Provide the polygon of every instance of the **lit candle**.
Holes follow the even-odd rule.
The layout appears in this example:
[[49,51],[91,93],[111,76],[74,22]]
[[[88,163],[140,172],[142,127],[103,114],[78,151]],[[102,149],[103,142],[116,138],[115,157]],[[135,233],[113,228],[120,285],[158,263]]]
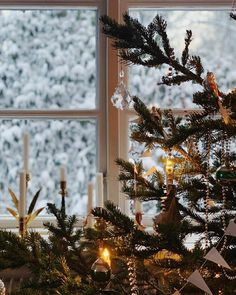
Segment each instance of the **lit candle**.
[[61,164],[60,171],[60,180],[61,182],[65,182],[66,180],[66,171],[64,166],[62,165]]
[[104,202],[103,187],[103,173],[97,173],[96,176],[96,204],[98,207],[102,207],[104,206]]
[[20,189],[19,206],[19,217],[24,217],[26,214],[26,173],[27,172],[23,171],[21,172],[20,173]]
[[135,213],[142,212],[142,205],[140,201],[136,199],[134,201],[134,209]]
[[93,225],[93,218],[91,214],[91,210],[93,209],[93,183],[88,183],[87,191],[88,197],[87,214],[88,214],[87,217],[87,227],[92,227]]
[[26,172],[27,174],[29,171],[29,135],[28,133],[24,133],[23,136],[23,155],[24,169]]

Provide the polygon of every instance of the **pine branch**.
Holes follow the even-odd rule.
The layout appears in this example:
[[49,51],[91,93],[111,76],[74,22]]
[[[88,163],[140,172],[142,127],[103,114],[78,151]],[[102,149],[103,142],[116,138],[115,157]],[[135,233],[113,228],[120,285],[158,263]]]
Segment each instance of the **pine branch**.
[[185,66],[186,66],[187,63],[189,58],[189,47],[192,40],[192,32],[191,30],[187,30],[186,33],[185,43],[185,47],[182,53],[182,65]]
[[[160,65],[167,64],[185,76],[190,80],[202,85],[203,80],[201,77],[202,70],[200,60],[200,58],[193,57],[187,65],[180,64],[178,60],[174,58],[174,50],[171,48],[168,37],[166,33],[166,23],[161,16],[157,16],[147,28],[141,25],[138,20],[134,19],[127,14],[124,14],[123,18],[124,20],[124,24],[119,24],[107,16],[102,16],[100,19],[103,25],[103,33],[113,40],[113,47],[120,50],[120,57],[125,61],[129,63],[142,65],[150,67],[156,67]],[[161,37],[162,44],[158,44],[155,37],[155,33]],[[191,71],[191,67],[195,68],[195,72]],[[161,46],[163,47],[164,51],[162,51]]]
[[133,229],[134,225],[134,222],[127,216],[121,213],[121,212],[115,205],[110,202],[107,201],[105,205],[107,210],[104,209],[99,207],[95,208],[92,210],[92,214],[96,217],[102,218],[106,221],[110,223],[118,228],[122,230],[126,233],[130,233]]

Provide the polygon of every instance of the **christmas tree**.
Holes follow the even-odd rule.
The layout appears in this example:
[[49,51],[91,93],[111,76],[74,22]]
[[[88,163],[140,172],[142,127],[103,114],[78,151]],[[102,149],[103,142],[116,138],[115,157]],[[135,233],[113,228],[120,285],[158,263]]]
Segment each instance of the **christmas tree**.
[[[130,229],[124,217],[113,221],[107,211],[98,209],[93,210],[95,215],[103,218],[124,231],[119,238],[126,236],[126,241],[131,242],[122,245],[123,255],[130,257],[136,257],[136,283],[143,281],[137,290],[132,294],[171,294],[180,289],[182,294],[200,294],[194,285],[211,294],[207,287],[199,287],[199,277],[195,280],[198,275],[195,271],[199,271],[209,287],[216,294],[235,294],[235,238],[226,234],[228,225],[235,217],[235,192],[236,170],[234,166],[236,158],[231,146],[236,135],[235,110],[236,90],[232,90],[227,93],[222,92],[218,87],[214,73],[204,71],[200,56],[191,56],[190,51],[192,32],[187,30],[185,38],[185,46],[181,56],[177,58],[168,38],[166,30],[168,23],[158,14],[146,28],[137,20],[125,14],[121,25],[107,16],[101,18],[103,25],[103,31],[112,41],[123,63],[159,68],[164,65],[168,65],[172,71],[171,75],[163,76],[160,85],[165,85],[173,87],[182,83],[198,83],[203,89],[193,95],[193,101],[200,109],[190,113],[183,117],[176,117],[171,110],[162,111],[154,106],[150,109],[137,97],[132,98],[134,109],[138,115],[137,123],[133,124],[131,140],[144,144],[148,151],[160,149],[166,152],[166,171],[165,175],[157,171],[147,177],[141,160],[134,163],[118,159],[117,163],[120,167],[121,171],[119,179],[123,184],[123,192],[132,200],[137,199],[144,201],[157,200],[162,210],[154,219],[154,226],[155,232],[153,242],[148,236],[147,240]],[[223,256],[229,263],[231,267],[230,271],[206,261],[213,253],[214,258]],[[186,247],[186,238],[194,234],[197,239],[191,250]],[[148,280],[144,282],[145,273],[148,273]],[[124,101],[121,106],[127,105],[130,101]],[[140,228],[140,223],[138,219],[136,228]],[[139,258],[147,256],[150,258],[143,260]],[[153,290],[146,291],[152,284]],[[109,206],[108,211],[113,212]],[[144,265],[138,265],[142,261]]]
[[[218,88],[215,76],[212,72],[205,72],[199,56],[190,56],[192,32],[188,30],[185,39],[185,46],[181,57],[177,58],[170,44],[166,31],[167,24],[163,18],[157,15],[147,28],[125,13],[124,23],[120,24],[105,15],[101,18],[104,33],[111,39],[123,62],[157,68],[167,64],[175,73],[162,78],[162,84],[172,87],[184,82],[200,84],[202,90],[194,94],[193,100],[201,109],[181,117],[176,117],[171,110],[163,111],[157,108],[149,108],[137,97],[132,97],[132,104],[138,116],[137,122],[133,124],[131,139],[145,145],[147,150],[161,149],[166,152],[165,175],[157,170],[147,176],[141,160],[134,163],[117,158],[117,163],[121,170],[119,178],[123,185],[123,191],[128,198],[144,201],[157,200],[161,211],[153,220],[154,232],[150,234],[145,231],[142,223],[141,212],[136,213],[135,221],[121,212],[114,204],[107,202],[105,208],[94,208],[92,212],[96,219],[94,228],[82,230],[75,229],[76,217],[66,215],[64,199],[60,210],[53,204],[48,204],[48,209],[56,218],[57,224],[45,224],[50,236],[46,240],[39,233],[28,233],[23,238],[13,233],[0,231],[0,269],[26,267],[29,271],[29,278],[23,281],[14,294],[122,294],[143,295],[162,294],[202,294],[203,290],[206,294],[235,294],[236,248],[235,240],[236,232],[235,216],[236,170],[234,166],[236,155],[231,149],[236,133],[235,110],[236,90],[224,93]],[[186,246],[186,238],[195,235],[196,241],[190,249]],[[103,254],[106,248],[111,252],[110,256]]]

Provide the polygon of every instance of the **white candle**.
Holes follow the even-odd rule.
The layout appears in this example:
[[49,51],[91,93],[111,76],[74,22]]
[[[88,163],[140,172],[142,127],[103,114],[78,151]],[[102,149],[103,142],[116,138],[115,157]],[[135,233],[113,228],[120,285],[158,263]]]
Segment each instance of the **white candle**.
[[64,166],[62,165],[61,164],[60,171],[60,179],[61,183],[62,181],[66,181],[66,171]]
[[136,199],[135,201],[134,199],[134,209],[135,213],[142,212],[142,205],[140,201]]
[[88,195],[88,204],[87,208],[88,214],[92,211],[90,210],[93,209],[93,183],[88,183],[87,191]]
[[93,225],[93,218],[91,214],[91,210],[93,209],[93,183],[88,183],[87,191],[88,195],[88,199],[87,212],[88,216],[87,214],[87,227],[92,227]]
[[20,189],[19,206],[19,217],[24,217],[26,214],[26,173],[27,172],[23,171],[21,172],[20,173]]
[[23,136],[23,155],[24,169],[26,172],[27,174],[29,170],[29,135],[28,133],[24,133]]
[[99,207],[103,207],[104,205],[104,201],[103,188],[104,190],[103,185],[103,173],[97,173],[96,176],[96,206]]

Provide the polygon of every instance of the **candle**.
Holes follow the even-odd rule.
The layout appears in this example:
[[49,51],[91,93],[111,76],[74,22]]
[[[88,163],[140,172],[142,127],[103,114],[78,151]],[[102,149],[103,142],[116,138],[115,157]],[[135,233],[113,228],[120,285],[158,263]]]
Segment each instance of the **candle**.
[[61,164],[60,171],[60,180],[61,182],[65,182],[66,180],[66,171],[64,166],[62,165]]
[[21,172],[20,173],[20,189],[19,206],[19,217],[24,217],[26,214],[26,173],[27,172],[23,171]]
[[96,176],[96,204],[98,207],[102,207],[104,206],[104,202],[103,187],[103,173],[97,173]]
[[24,169],[26,172],[27,174],[29,170],[29,135],[28,133],[24,133],[23,136],[23,155]]
[[134,201],[134,209],[135,213],[142,212],[142,205],[140,201],[136,199]]
[[91,214],[91,210],[93,209],[93,183],[88,183],[87,191],[88,197],[87,214],[88,214],[87,217],[87,227],[92,227],[93,225],[93,218]]

